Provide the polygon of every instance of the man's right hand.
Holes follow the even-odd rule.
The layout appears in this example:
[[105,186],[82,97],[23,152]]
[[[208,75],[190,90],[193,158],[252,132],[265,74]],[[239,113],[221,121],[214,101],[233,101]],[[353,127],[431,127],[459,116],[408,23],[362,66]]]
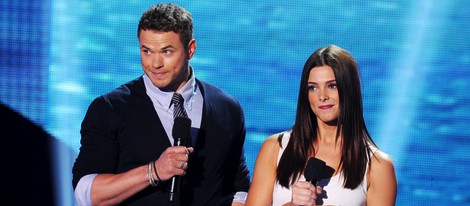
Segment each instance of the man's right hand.
[[195,150],[191,147],[177,146],[173,146],[167,148],[156,161],[155,164],[157,171],[158,175],[162,181],[170,180],[173,176],[180,175],[184,175],[185,171],[188,167],[189,155]]

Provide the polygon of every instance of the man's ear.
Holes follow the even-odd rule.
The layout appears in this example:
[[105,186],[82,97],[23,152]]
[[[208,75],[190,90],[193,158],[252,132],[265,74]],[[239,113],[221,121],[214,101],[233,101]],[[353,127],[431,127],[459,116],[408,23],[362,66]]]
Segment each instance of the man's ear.
[[196,41],[197,40],[193,39],[188,43],[188,59],[192,59],[193,56],[195,52],[196,48]]

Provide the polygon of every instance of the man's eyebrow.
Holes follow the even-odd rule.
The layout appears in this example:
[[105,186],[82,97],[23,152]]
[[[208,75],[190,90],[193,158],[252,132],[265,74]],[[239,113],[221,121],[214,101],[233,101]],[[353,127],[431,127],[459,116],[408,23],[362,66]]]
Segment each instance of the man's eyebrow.
[[171,48],[175,48],[171,45],[168,45],[160,49],[163,50]]
[[[168,45],[162,48],[159,49],[161,50],[165,50],[170,48],[174,48],[172,45]],[[148,49],[149,50],[153,50],[148,47],[144,45],[142,45],[141,48]]]

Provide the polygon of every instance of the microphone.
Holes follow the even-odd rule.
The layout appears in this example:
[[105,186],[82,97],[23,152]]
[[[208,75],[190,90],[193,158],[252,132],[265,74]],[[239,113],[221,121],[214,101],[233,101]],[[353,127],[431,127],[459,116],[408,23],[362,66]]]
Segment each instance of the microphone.
[[[187,118],[188,117],[179,116],[174,119],[174,124],[172,130],[172,135],[174,139],[174,146],[187,146],[189,141],[191,141],[190,135],[191,123],[191,119]],[[180,181],[180,177],[175,175],[172,179],[170,191],[170,202],[174,202],[175,196],[178,190]]]
[[304,172],[304,175],[307,181],[311,182],[315,187],[321,178],[321,174],[323,171],[326,164],[325,162],[319,159],[313,157],[309,159]]

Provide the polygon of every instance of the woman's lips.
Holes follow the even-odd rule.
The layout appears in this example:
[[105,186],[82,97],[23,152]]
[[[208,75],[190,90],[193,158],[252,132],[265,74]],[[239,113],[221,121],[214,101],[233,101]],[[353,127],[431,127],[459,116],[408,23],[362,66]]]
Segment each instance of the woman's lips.
[[324,110],[329,109],[333,107],[333,105],[322,105],[324,106],[319,106],[319,108]]

